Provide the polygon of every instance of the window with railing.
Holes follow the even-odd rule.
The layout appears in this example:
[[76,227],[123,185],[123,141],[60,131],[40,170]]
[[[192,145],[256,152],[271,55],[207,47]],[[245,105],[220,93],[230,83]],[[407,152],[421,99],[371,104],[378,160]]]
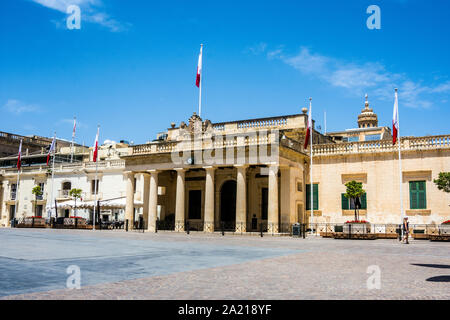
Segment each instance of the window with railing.
[[91,180],[91,194],[95,194],[98,193],[99,189],[99,180]]
[[16,200],[17,190],[17,184],[11,184],[10,195],[10,199],[12,200]]

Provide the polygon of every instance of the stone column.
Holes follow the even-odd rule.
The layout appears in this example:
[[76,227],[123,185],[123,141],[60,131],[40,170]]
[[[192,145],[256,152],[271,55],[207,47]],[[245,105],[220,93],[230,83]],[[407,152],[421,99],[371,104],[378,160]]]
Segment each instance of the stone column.
[[144,182],[143,187],[143,196],[142,194],[143,200],[143,209],[144,229],[146,225],[148,226],[149,217],[148,212],[149,214],[149,203],[150,175],[147,173],[142,173]]
[[206,171],[205,194],[205,199],[204,220],[204,232],[214,232],[214,176],[215,168],[210,166],[211,167],[203,167]]
[[246,189],[246,173],[247,165],[237,165],[237,179],[236,202],[236,225],[235,232],[246,232],[247,213],[246,202],[246,196],[247,198]]
[[149,191],[148,214],[148,227],[147,229],[151,232],[155,232],[156,228],[157,211],[158,197],[158,173],[160,173],[156,170],[149,170],[150,174],[150,186]]
[[268,172],[269,172],[269,176],[268,181],[269,179],[268,194],[268,233],[278,233],[278,174],[278,165],[270,165]]
[[125,216],[125,220],[128,220],[128,227],[130,231],[133,227],[134,217],[134,178],[135,174],[133,172],[129,171],[125,172],[126,178],[126,201]]
[[176,169],[177,173],[176,192],[175,227],[175,231],[184,231],[185,217],[185,169],[181,168]]

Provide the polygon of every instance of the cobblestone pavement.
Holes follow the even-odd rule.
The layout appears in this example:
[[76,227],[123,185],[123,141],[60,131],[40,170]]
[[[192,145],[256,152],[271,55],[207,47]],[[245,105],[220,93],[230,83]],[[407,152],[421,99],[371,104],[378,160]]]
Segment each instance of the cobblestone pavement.
[[[2,248],[0,254],[0,292],[4,292],[2,299],[450,299],[450,245],[446,243],[412,240],[408,246],[395,240],[339,240],[310,237],[303,239],[287,237],[261,237],[195,233],[190,234],[162,232],[157,234],[116,231],[32,230],[2,229],[0,233]],[[8,292],[18,291],[15,278],[3,275],[22,268],[24,262],[30,263],[26,270],[37,270],[44,273],[57,267],[63,276],[46,277],[42,274],[23,294],[7,295]],[[65,267],[74,261],[82,262],[82,289],[64,289],[66,276]],[[378,266],[380,271],[380,288],[368,290],[367,283],[373,275],[368,272],[368,266]],[[57,281],[60,289],[45,285],[48,281]],[[37,249],[44,245],[55,250],[51,252]],[[26,246],[12,242],[26,243],[31,240],[33,245]],[[97,281],[86,282],[86,278],[98,278]],[[40,264],[47,263],[46,268],[39,269]],[[89,251],[84,245],[94,247]],[[19,253],[14,253],[14,249],[21,249]]]

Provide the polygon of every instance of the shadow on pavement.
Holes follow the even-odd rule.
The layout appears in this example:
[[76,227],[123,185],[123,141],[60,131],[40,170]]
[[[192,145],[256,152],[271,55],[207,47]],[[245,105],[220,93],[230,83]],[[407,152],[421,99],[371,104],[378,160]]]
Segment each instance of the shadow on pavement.
[[426,279],[426,281],[435,282],[450,282],[450,277],[449,275],[446,275],[442,276],[437,276]]
[[437,268],[446,269],[450,269],[450,265],[433,264],[410,264],[412,265],[426,267]]

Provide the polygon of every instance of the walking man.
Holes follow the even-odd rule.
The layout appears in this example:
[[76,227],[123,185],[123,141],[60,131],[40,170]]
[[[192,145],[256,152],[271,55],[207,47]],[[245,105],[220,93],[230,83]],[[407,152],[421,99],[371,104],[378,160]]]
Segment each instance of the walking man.
[[408,219],[406,216],[403,221],[403,227],[402,225],[403,231],[403,242],[407,244],[409,244],[408,240],[409,236],[409,224]]

